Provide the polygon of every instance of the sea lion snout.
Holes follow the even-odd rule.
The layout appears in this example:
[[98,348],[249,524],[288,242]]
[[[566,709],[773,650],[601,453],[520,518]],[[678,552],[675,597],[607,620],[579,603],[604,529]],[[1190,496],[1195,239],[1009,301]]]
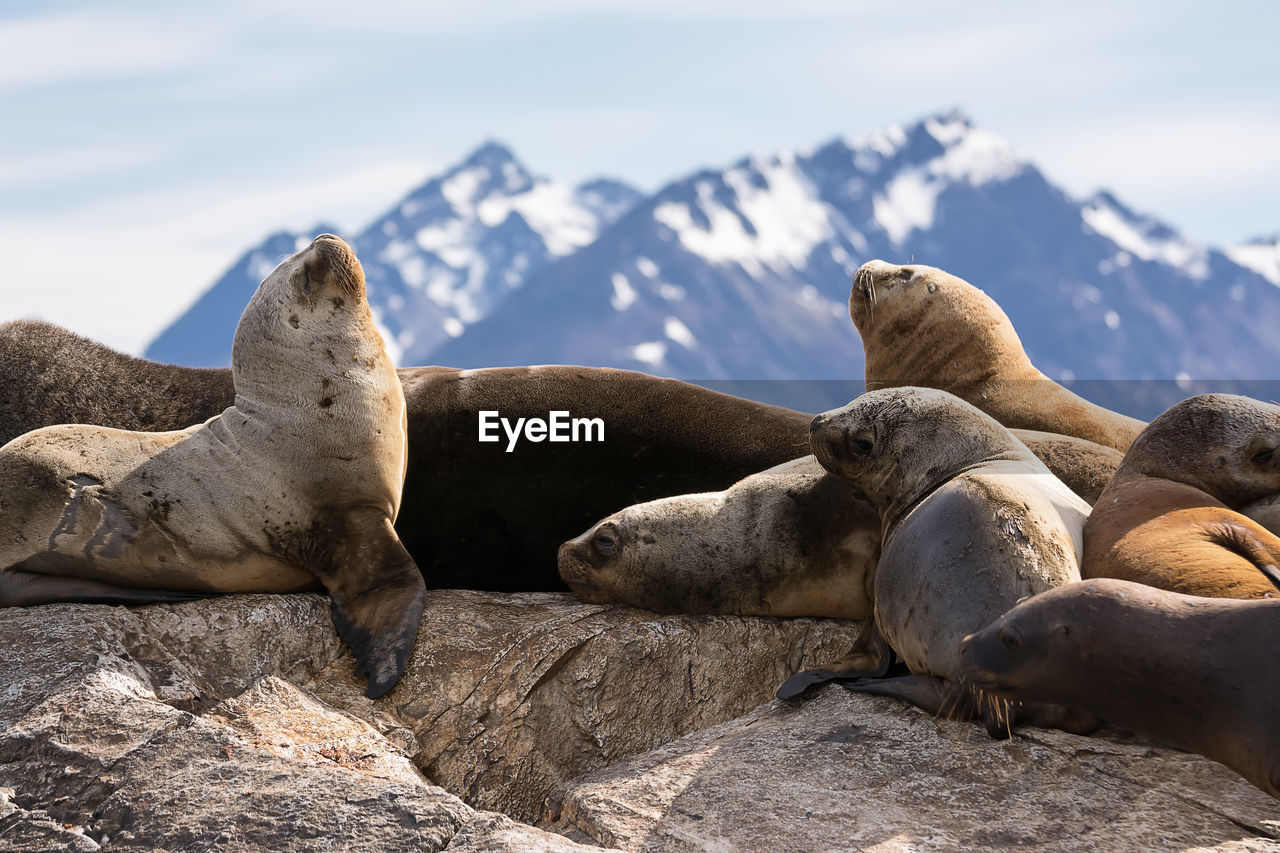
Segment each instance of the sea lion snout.
[[589,603],[608,603],[609,599],[599,580],[592,555],[591,540],[594,529],[562,544],[559,549],[557,563],[560,577],[580,599]]
[[959,669],[962,680],[982,690],[999,694],[1017,689],[1018,683],[1013,674],[1022,661],[1022,634],[1015,626],[1002,619],[987,628],[964,637],[960,644]]
[[314,297],[319,289],[332,285],[345,294],[357,298],[363,297],[365,286],[364,274],[353,249],[339,237],[326,233],[317,236],[304,252],[303,264],[304,276],[303,292],[307,297]]

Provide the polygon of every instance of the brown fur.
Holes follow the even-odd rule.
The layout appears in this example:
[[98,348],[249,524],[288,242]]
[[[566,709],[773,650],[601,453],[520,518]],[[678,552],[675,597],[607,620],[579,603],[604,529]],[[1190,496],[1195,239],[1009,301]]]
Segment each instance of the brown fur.
[[997,304],[978,288],[940,269],[919,265],[897,266],[878,260],[865,263],[855,275],[849,302],[850,315],[864,342],[866,389],[905,386],[933,387],[948,391],[995,417],[1002,425],[1079,437],[1123,452],[1145,425],[1140,421],[1094,405],[1049,379],[1031,363],[1011,322]]
[[1068,585],[1032,597],[963,641],[960,660],[966,677],[984,690],[1013,701],[1056,703],[1092,713],[1110,722],[1226,764],[1272,796],[1280,798],[1280,731],[1274,720],[1280,704],[1280,660],[1273,641],[1280,633],[1280,601],[1234,601],[1186,596],[1109,578]]
[[1280,578],[1280,538],[1235,509],[1276,491],[1280,481],[1280,459],[1268,454],[1262,463],[1256,459],[1280,444],[1280,408],[1233,395],[1205,395],[1180,402],[1156,419],[1134,443],[1108,487],[1104,490],[1086,524],[1082,573],[1084,578],[1118,578],[1195,596],[1242,598],[1273,597],[1279,592],[1275,578]]

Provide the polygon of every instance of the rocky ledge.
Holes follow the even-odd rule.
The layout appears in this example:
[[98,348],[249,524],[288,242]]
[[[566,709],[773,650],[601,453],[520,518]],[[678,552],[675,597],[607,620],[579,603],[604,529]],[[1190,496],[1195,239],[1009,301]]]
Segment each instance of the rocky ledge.
[[846,651],[858,626],[840,621],[670,616],[585,604],[565,595],[433,591],[405,678],[389,696],[370,702],[330,624],[327,600],[317,595],[245,596],[133,609],[69,605],[0,611],[0,850],[222,849],[269,850],[586,850],[601,844],[629,850],[790,849],[1152,849],[1272,849],[1280,836],[1280,804],[1215,763],[1113,734],[1091,739],[1032,729],[997,743],[976,726],[937,720],[897,703],[828,687],[806,702],[769,702],[772,689],[786,674]]

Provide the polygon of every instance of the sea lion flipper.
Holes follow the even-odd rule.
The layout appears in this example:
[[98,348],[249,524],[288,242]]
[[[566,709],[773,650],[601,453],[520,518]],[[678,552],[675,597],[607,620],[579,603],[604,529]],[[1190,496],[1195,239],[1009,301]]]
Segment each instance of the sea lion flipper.
[[343,540],[347,547],[338,552],[333,569],[319,575],[332,597],[332,616],[335,628],[357,657],[356,675],[368,675],[367,698],[378,698],[392,689],[402,675],[417,635],[426,596],[425,584],[418,568],[395,534],[389,520],[383,518],[380,523],[366,524]]
[[812,686],[832,681],[845,681],[870,678],[881,678],[887,673],[894,658],[893,652],[881,635],[872,619],[865,622],[849,653],[838,661],[795,674],[785,681],[776,692],[777,698],[788,699],[799,695]]
[[[1277,565],[1278,557],[1252,527],[1233,520],[1223,522],[1213,526],[1211,533],[1215,542],[1249,560],[1275,586],[1280,590],[1280,569]],[[1263,534],[1274,540],[1264,529]]]
[[897,697],[933,714],[956,720],[971,720],[980,715],[986,722],[986,716],[974,701],[973,694],[944,679],[932,675],[915,674],[888,678],[866,678],[847,682],[842,685],[849,691]]
[[30,571],[11,570],[0,572],[0,606],[33,606],[54,603],[71,603],[129,605],[197,600],[212,597],[212,593],[172,590],[140,589],[118,586],[90,579],[71,576],[46,575]]

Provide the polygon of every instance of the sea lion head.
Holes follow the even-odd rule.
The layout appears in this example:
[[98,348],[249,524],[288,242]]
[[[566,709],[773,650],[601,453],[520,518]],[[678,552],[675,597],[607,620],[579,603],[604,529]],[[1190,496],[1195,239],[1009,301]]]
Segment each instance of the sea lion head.
[[[364,272],[351,246],[333,234],[321,234],[305,247],[280,263],[261,283],[242,314],[233,339],[232,368],[237,394],[244,397],[271,396],[271,389],[296,390],[282,378],[313,374],[318,370],[347,375],[394,369],[386,355],[366,300]],[[323,394],[315,394],[317,400],[325,399]]]
[[[340,335],[350,327],[364,335],[367,310],[364,272],[351,246],[333,234],[320,234],[307,246],[280,263],[260,284],[241,317],[233,343],[233,371],[239,366],[236,354],[257,356],[263,349],[313,349],[309,342],[317,336]],[[322,350],[305,357],[325,356]]]
[[1010,379],[1041,378],[1026,355],[1011,321],[997,303],[975,286],[937,267],[914,264],[897,265],[874,259],[862,265],[853,277],[849,302],[849,314],[864,343],[868,388],[921,384],[942,387],[981,381],[994,374]]
[[1091,581],[1051,589],[1024,600],[985,628],[967,636],[960,642],[960,679],[976,689],[1004,696],[1039,702],[1062,702],[1070,696],[1072,674],[1090,669],[1097,655],[1111,653],[1110,644],[1095,650],[1097,644],[1093,639],[1099,609],[1110,604],[1108,593],[1090,588]]
[[588,602],[624,604],[659,612],[737,612],[728,599],[733,589],[706,570],[716,564],[715,551],[732,546],[717,539],[715,525],[706,524],[715,514],[720,492],[665,498],[629,507],[602,520],[580,536],[564,543],[559,550],[558,564],[561,577],[579,597]]
[[818,415],[811,421],[810,447],[821,465],[830,473],[864,491],[888,525],[904,510],[965,468],[996,459],[1022,459],[1039,466],[1033,454],[1006,429],[979,409],[943,390],[905,387],[868,391],[844,407]]
[[1205,394],[1181,401],[1156,418],[1135,440],[1125,457],[1118,475],[1126,471],[1187,484],[1200,489],[1235,509],[1280,491],[1280,407],[1246,397],[1227,394]]

